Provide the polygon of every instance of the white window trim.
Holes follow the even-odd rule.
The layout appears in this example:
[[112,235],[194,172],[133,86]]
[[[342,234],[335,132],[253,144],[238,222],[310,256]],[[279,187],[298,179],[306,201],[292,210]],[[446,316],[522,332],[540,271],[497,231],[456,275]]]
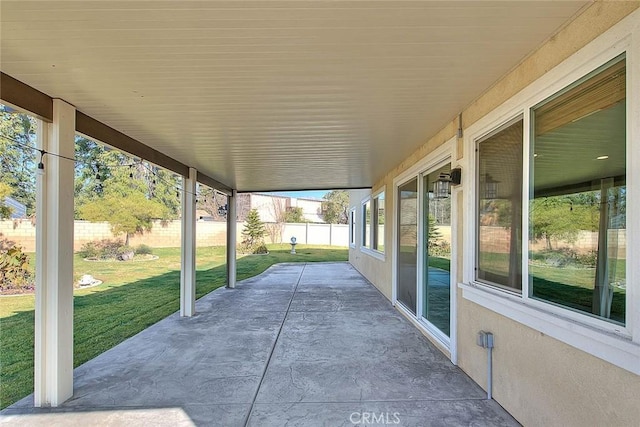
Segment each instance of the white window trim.
[[[467,129],[465,137],[465,151],[472,154],[465,157],[464,187],[470,190],[464,193],[465,206],[473,207],[465,221],[465,241],[476,242],[476,219],[477,215],[475,181],[477,171],[475,149],[476,140],[521,113],[524,118],[523,194],[528,194],[529,157],[529,110],[535,105],[573,83],[619,55],[626,52],[627,76],[627,191],[628,198],[627,223],[627,260],[639,259],[640,253],[640,241],[628,237],[640,235],[640,173],[632,166],[640,164],[640,150],[629,148],[631,144],[637,144],[640,136],[640,40],[640,11],[635,11],[606,32]],[[622,368],[640,375],[640,268],[632,262],[627,262],[627,313],[626,326],[617,325],[565,308],[528,297],[528,280],[523,280],[522,296],[475,281],[475,243],[471,243],[464,248],[463,265],[463,283],[459,284],[464,298]],[[528,239],[523,239],[523,277],[528,277]],[[528,230],[528,203],[523,203],[523,230]]]
[[369,204],[369,209],[371,209],[372,203],[372,199],[370,195],[361,200],[360,207],[361,207],[359,216],[361,220],[360,231],[360,250],[363,252],[371,251],[371,249],[363,244],[367,241],[371,244],[371,229],[369,233],[366,232],[366,222],[365,207],[368,202]]
[[[384,262],[386,258],[385,252],[373,248],[374,225],[377,225],[377,218],[375,221],[374,218],[373,209],[375,204],[374,200],[386,191],[384,187],[375,193],[363,199],[360,204],[361,208],[360,215],[363,222],[360,232],[361,237],[360,246],[360,251],[365,254]],[[367,236],[367,241],[369,241],[371,247],[364,246],[363,244],[366,231],[364,221],[364,207],[368,201],[370,202],[371,216],[371,224],[369,232]],[[385,226],[386,224],[386,211],[385,209]],[[385,240],[385,248],[386,246],[386,238]]]
[[356,208],[354,207],[349,210],[349,248],[356,248],[356,243],[357,229],[355,228],[357,223],[356,219],[357,215]]
[[[380,201],[379,197],[384,194],[385,198],[383,201],[386,202],[386,198],[385,187],[383,187],[371,196],[372,205],[371,203],[372,211],[372,217],[371,240],[371,250],[377,254],[382,255],[383,260],[385,252],[373,247],[374,245],[374,237],[377,233],[378,229],[374,231],[373,225],[373,221],[375,224],[376,228],[379,228],[378,217],[378,209]],[[384,246],[386,249],[386,230],[383,237]],[[373,212],[374,206],[376,211],[375,214],[375,222],[373,219]],[[385,208],[385,231],[386,229],[386,210]]]

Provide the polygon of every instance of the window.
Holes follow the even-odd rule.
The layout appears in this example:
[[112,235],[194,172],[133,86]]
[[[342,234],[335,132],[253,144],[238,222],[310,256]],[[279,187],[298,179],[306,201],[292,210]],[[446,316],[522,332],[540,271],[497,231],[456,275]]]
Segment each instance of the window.
[[351,247],[355,247],[356,233],[356,216],[355,209],[351,209],[349,215],[349,243]]
[[372,236],[373,249],[384,252],[385,224],[385,195],[383,191],[373,199],[373,208],[375,224],[373,228],[373,238]]
[[522,179],[523,119],[518,118],[478,141],[478,164],[476,180],[479,184],[477,196],[477,213],[476,280],[521,293],[522,285],[521,249],[522,245]]
[[[640,97],[631,95],[640,85],[640,73],[630,72],[640,65],[639,45],[634,43],[640,33],[635,25],[622,21],[608,31],[467,128],[466,137],[467,166],[473,169],[466,184],[476,185],[463,193],[464,204],[473,208],[472,217],[465,216],[464,240],[474,244],[465,247],[462,288],[463,298],[633,373],[640,375],[640,303],[638,299],[640,264],[634,261],[640,248],[637,236],[640,232],[640,174],[633,173],[629,166],[640,164],[639,135]],[[491,153],[491,139],[520,121],[522,125],[522,159]],[[507,216],[517,216],[518,212],[506,209],[492,211],[491,200],[508,201],[504,189],[515,180],[522,186],[521,221],[507,221]],[[501,228],[501,252],[488,237],[488,225],[497,223]],[[512,238],[521,239],[522,257],[517,256],[517,244],[512,251]],[[521,173],[503,178],[503,173],[514,165]],[[504,157],[500,164],[489,165],[492,155]],[[497,259],[503,260],[499,268],[490,263]],[[512,276],[520,271],[522,276],[520,283]]]
[[532,124],[530,162],[529,221],[529,285],[531,297],[618,324],[625,325],[626,307],[626,160],[626,62],[624,57],[619,57],[557,94],[550,97],[532,109]]
[[361,228],[362,238],[362,248],[371,250],[370,255],[379,256],[384,252],[385,243],[384,245],[385,233],[384,229],[385,219],[385,193],[381,192],[370,198],[366,199],[362,204],[362,224]]
[[369,200],[363,204],[362,217],[362,245],[363,247],[371,249],[371,200]]

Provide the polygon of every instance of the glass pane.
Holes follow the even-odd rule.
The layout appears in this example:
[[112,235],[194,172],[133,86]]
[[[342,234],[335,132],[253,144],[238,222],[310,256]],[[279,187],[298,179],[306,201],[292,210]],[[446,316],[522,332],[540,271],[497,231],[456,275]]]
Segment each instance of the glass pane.
[[376,221],[377,221],[376,225],[374,241],[374,248],[384,253],[385,219],[385,194],[381,193],[376,199]]
[[355,213],[355,209],[350,212],[350,244],[355,244],[356,222]]
[[369,201],[364,204],[363,209],[363,233],[362,244],[364,247],[371,248],[370,235],[371,237],[371,202]]
[[478,280],[520,291],[522,287],[521,249],[522,245],[522,179],[523,121],[521,119],[486,138],[478,144],[479,159],[478,196],[477,276]]
[[450,164],[425,176],[424,177],[424,212],[426,260],[425,278],[424,307],[422,316],[448,336],[450,332],[450,269],[451,247],[451,197],[435,197],[433,188],[441,173],[449,174],[450,170]]
[[416,313],[417,275],[417,253],[418,207],[417,202],[418,198],[417,183],[417,178],[416,178],[399,187],[398,192],[399,207],[398,218],[398,245],[399,249],[398,258],[398,274],[397,299],[415,314]]
[[625,243],[626,227],[626,78],[625,61],[619,58],[533,110],[534,131],[532,136],[529,259],[529,278],[533,297],[621,324],[625,324],[626,306],[626,247]]

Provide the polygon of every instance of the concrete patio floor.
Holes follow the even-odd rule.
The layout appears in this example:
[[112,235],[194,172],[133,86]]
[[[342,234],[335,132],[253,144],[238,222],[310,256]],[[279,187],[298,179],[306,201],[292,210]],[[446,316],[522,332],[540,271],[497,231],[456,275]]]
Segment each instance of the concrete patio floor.
[[59,409],[33,409],[31,395],[2,411],[2,425],[121,425],[310,426],[397,425],[402,426],[507,426],[519,424],[494,401],[487,401],[484,391],[434,347],[365,279],[348,263],[277,264],[261,275],[239,283],[236,289],[219,289],[197,301],[197,316],[187,319],[172,315],[76,369],[74,397]]

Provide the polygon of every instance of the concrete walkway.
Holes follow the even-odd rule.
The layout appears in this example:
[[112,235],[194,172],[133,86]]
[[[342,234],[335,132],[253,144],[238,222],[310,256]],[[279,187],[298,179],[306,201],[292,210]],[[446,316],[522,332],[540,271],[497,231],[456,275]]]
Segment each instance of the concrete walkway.
[[493,401],[486,401],[483,390],[451,363],[402,317],[378,291],[347,263],[278,264],[259,276],[241,282],[235,290],[219,289],[199,300],[195,318],[181,318],[175,313],[75,370],[75,395],[62,408],[43,410],[33,409],[31,396],[2,411],[2,424],[55,426],[60,425],[163,425],[268,426],[341,426],[368,425],[429,426],[517,426],[513,418]]

